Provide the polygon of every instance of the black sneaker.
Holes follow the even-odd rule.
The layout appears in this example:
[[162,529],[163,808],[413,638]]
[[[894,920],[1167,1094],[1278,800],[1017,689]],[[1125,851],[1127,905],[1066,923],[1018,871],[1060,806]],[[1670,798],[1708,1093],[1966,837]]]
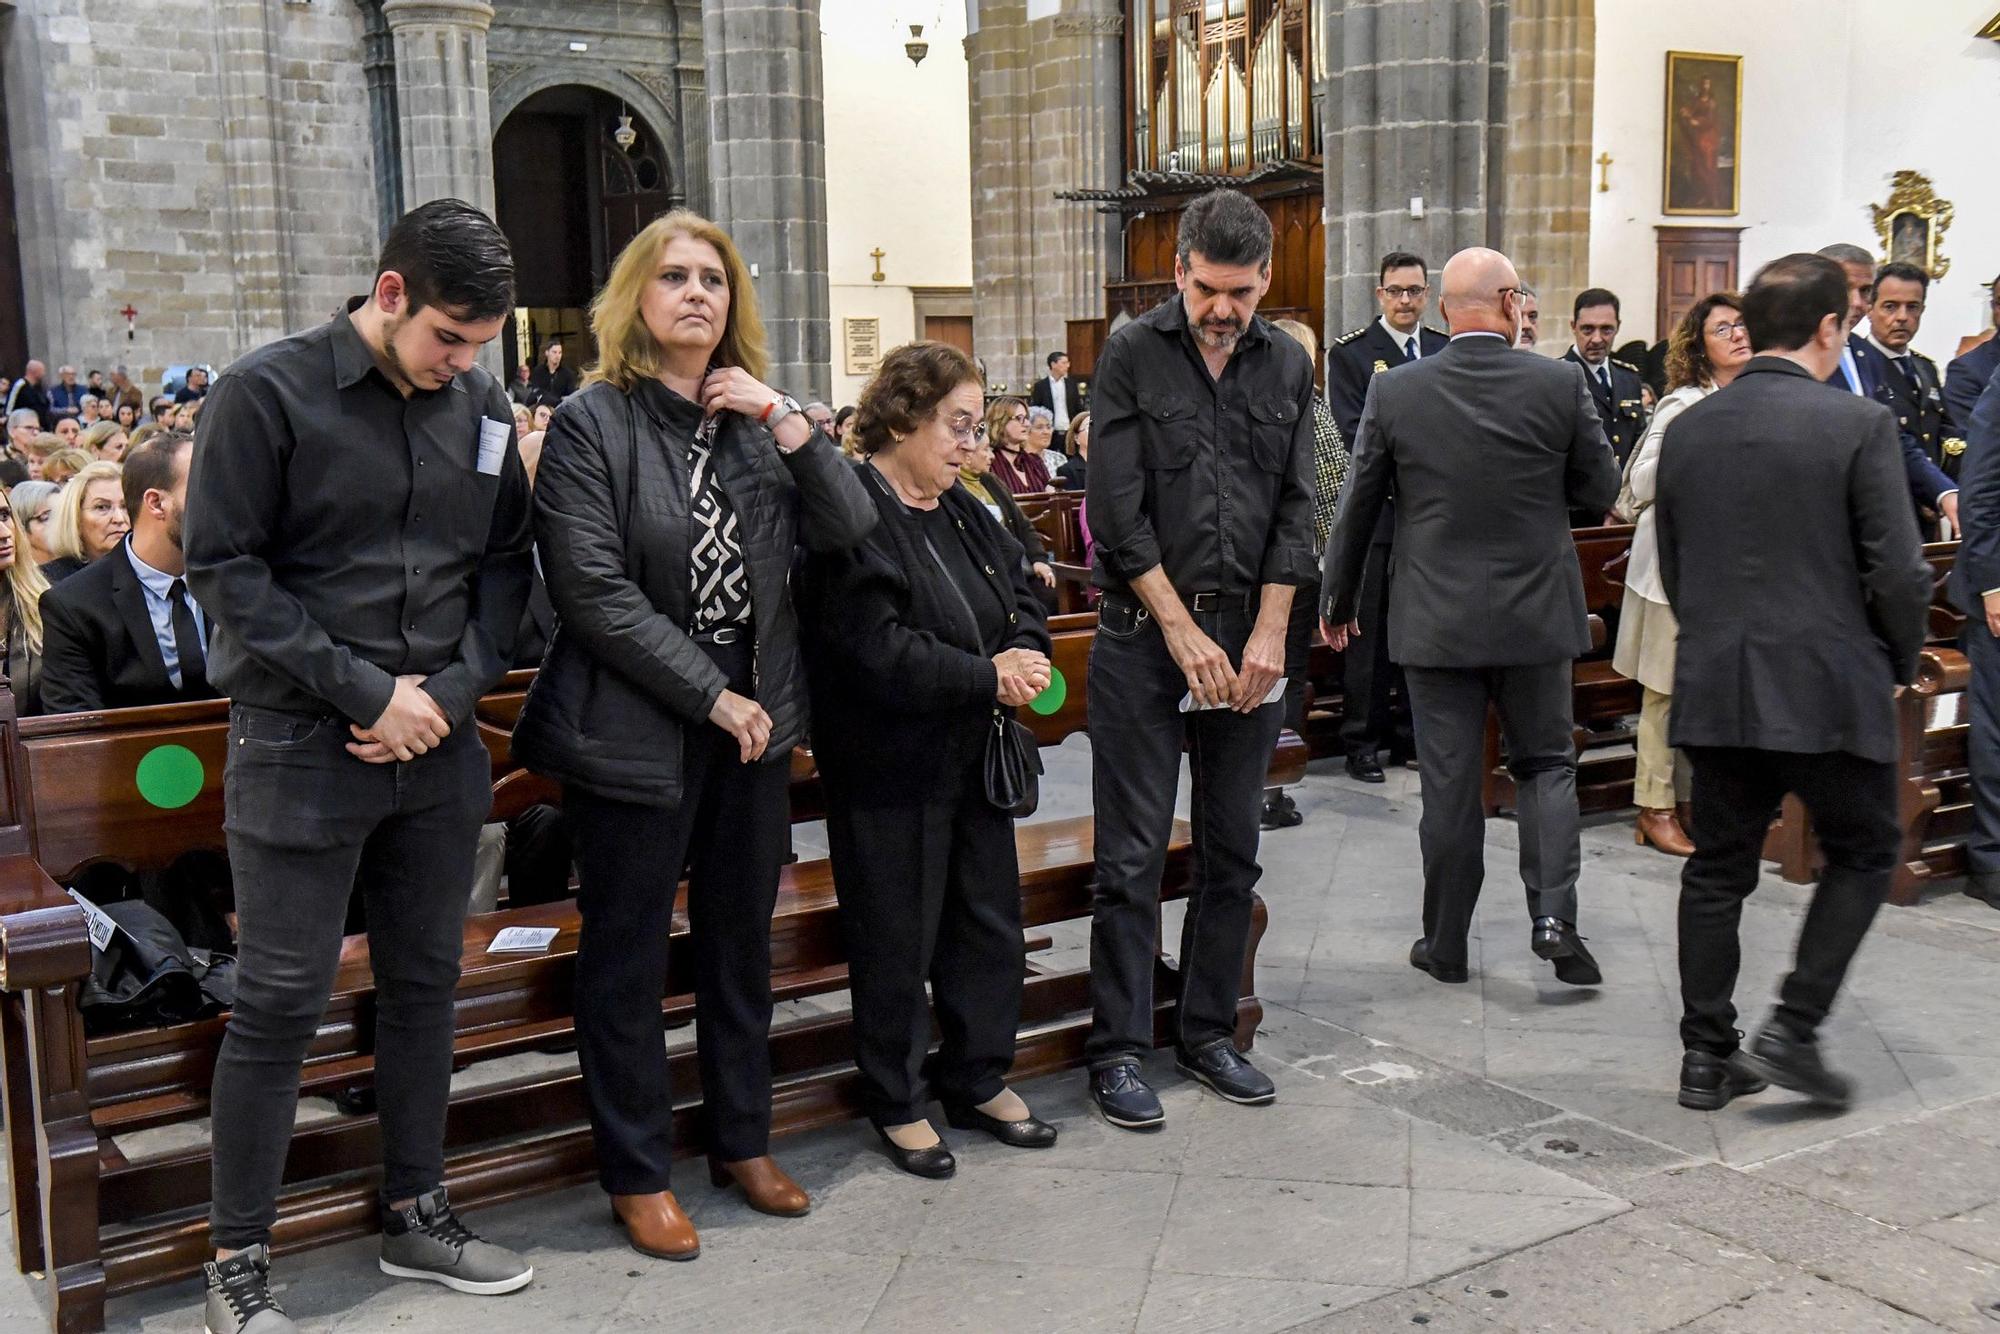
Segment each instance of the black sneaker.
[[1276,1091],[1273,1082],[1238,1053],[1229,1039],[1218,1039],[1192,1051],[1182,1051],[1177,1054],[1176,1067],[1182,1074],[1205,1085],[1229,1101],[1245,1105],[1263,1105],[1275,1101]]
[[1846,1110],[1852,1102],[1853,1082],[1826,1067],[1815,1039],[1809,1036],[1802,1037],[1774,1019],[1767,1022],[1747,1046],[1729,1057],[1732,1070],[1753,1079],[1762,1079],[1807,1096],[1812,1103],[1833,1110]]
[[222,1261],[212,1260],[205,1264],[206,1298],[204,1321],[205,1334],[297,1334],[298,1328],[271,1296],[268,1285],[269,1247],[259,1244]]
[[1725,1107],[1733,1098],[1762,1092],[1768,1086],[1765,1080],[1733,1068],[1727,1058],[1702,1050],[1689,1050],[1684,1053],[1680,1079],[1679,1105],[1696,1110],[1713,1111]]
[[1109,1123],[1122,1128],[1138,1130],[1154,1130],[1165,1124],[1164,1112],[1157,1096],[1139,1076],[1137,1062],[1126,1062],[1093,1072],[1091,1078],[1092,1097],[1101,1113]]

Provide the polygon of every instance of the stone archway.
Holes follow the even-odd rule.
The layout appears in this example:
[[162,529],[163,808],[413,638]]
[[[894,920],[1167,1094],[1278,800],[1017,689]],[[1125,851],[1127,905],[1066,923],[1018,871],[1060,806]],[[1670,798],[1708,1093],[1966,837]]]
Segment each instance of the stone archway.
[[517,66],[497,62],[489,64],[489,98],[491,121],[498,133],[510,116],[525,103],[548,90],[567,87],[594,89],[625,104],[634,118],[657,132],[656,137],[670,179],[674,205],[687,201],[686,165],[676,151],[679,140],[679,115],[663,94],[650,84],[622,70],[558,66]]

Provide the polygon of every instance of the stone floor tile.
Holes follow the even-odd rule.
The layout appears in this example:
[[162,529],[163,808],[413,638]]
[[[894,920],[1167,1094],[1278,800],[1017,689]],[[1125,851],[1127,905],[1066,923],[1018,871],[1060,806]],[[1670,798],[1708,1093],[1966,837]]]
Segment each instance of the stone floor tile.
[[1250,1331],[1276,1331],[1380,1297],[1393,1289],[1269,1279],[1225,1278],[1160,1272],[1153,1274],[1134,1334],[1246,1334]]
[[1723,1306],[1681,1328],[1681,1334],[1766,1334],[1785,1329],[1811,1330],[1816,1334],[1920,1334],[1936,1326],[1849,1289],[1807,1275],[1796,1275],[1778,1285]]
[[1494,1136],[1494,1142],[1514,1154],[1617,1195],[1626,1195],[1626,1182],[1670,1168],[1689,1165],[1690,1156],[1672,1146],[1637,1136],[1596,1120],[1561,1115],[1529,1126],[1514,1128]]
[[1641,1205],[1597,1226],[1610,1232],[1628,1235],[1639,1241],[1677,1254],[1705,1270],[1723,1270],[1749,1282],[1751,1288],[1765,1288],[1784,1281],[1799,1271],[1749,1247],[1676,1220],[1655,1207]]
[[2000,1262],[2000,1207],[1990,1207],[1931,1222],[1915,1229],[1919,1234],[1990,1261]]
[[1909,1227],[1960,1213],[2000,1200],[2000,1150],[1946,1133],[1914,1133],[1901,1126],[1854,1136],[1757,1166],[1752,1174],[1776,1181],[1860,1214],[1898,1226]]
[[[863,1330],[900,1264],[893,1257],[801,1252],[778,1255],[741,1250],[710,1251],[705,1247],[700,1259],[674,1268],[688,1273],[658,1276],[632,1289],[621,1304],[596,1326],[535,1325],[518,1328],[541,1330],[591,1328],[598,1334],[626,1334],[630,1331],[730,1330],[751,1334],[841,1334]],[[480,1304],[459,1299],[460,1306],[473,1306],[466,1323],[448,1327],[471,1334],[491,1334],[492,1311],[483,1324],[471,1319]],[[412,1327],[428,1334],[443,1327],[419,1323]]]
[[1605,1193],[1581,1180],[1511,1154],[1495,1143],[1458,1134],[1424,1122],[1410,1123],[1410,1184],[1417,1189],[1443,1189],[1540,1196],[1605,1198]]
[[976,1132],[944,1131],[955,1146],[978,1146],[983,1153],[988,1144],[1000,1155],[995,1161],[1049,1168],[1072,1167],[1110,1171],[1179,1172],[1197,1110],[1214,1095],[1174,1072],[1170,1056],[1158,1054],[1143,1064],[1141,1073],[1157,1091],[1167,1120],[1158,1131],[1136,1132],[1111,1126],[1094,1108],[1083,1072],[1064,1072],[1018,1087],[1036,1115],[1058,1128],[1058,1141],[1052,1148],[1030,1152],[1009,1149]]
[[1507,1328],[1429,1291],[1421,1289],[1392,1295],[1355,1306],[1334,1315],[1295,1326],[1288,1334],[1388,1334],[1392,1331],[1422,1330],[1422,1334],[1498,1334]]
[[1650,1038],[1629,1034],[1612,1036],[1571,1032],[1497,1030],[1489,1024],[1486,1034],[1487,1076],[1496,1082],[1545,1094],[1569,1090],[1596,1091],[1611,1089],[1648,1092],[1662,1088],[1677,1074],[1682,1053],[1680,1041],[1660,1031]]
[[1990,1331],[2000,1314],[2000,1266],[1915,1233],[1887,1230],[1887,1235],[1837,1250],[1812,1267],[1814,1273],[1951,1330]]
[[1718,1164],[1704,1164],[1631,1179],[1621,1191],[1640,1206],[1651,1206],[1677,1220],[1785,1262],[1816,1268],[1835,1254],[1866,1253],[1900,1235],[1895,1229],[1773,1181]]
[[1594,1223],[1626,1208],[1623,1202],[1600,1195],[1589,1197],[1560,1197],[1417,1188],[1411,1192],[1408,1282],[1422,1283]]
[[1745,1166],[1874,1128],[1899,1122],[1923,1110],[1923,1105],[1894,1056],[1882,1048],[1828,1044],[1828,1063],[1855,1081],[1855,1102],[1846,1112],[1834,1113],[1811,1105],[1797,1094],[1775,1089],[1731,1106],[1711,1119],[1724,1161]]
[[1155,1264],[1156,1271],[1236,1277],[1286,1279],[1368,1286],[1399,1286],[1404,1282],[1408,1229],[1408,1191],[1393,1187],[1363,1187],[1306,1182],[1187,1177],[1180,1182]]
[[1183,1170],[1190,1177],[1245,1177],[1367,1185],[1407,1186],[1409,1180],[1409,1119],[1400,1114],[1377,1107],[1295,1105],[1281,1102],[1262,1108],[1225,1107],[1218,1098],[1204,1105],[1196,1115]]
[[2000,1093],[2000,1056],[1893,1050],[1892,1055],[1922,1104],[1928,1108],[1950,1107],[1970,1099],[1990,1097]]
[[930,1208],[911,1250],[917,1254],[1020,1263],[1070,1264],[1090,1267],[1142,1269],[1152,1262],[1175,1190],[1175,1178],[1155,1172],[1113,1172],[1031,1165],[990,1167],[964,1164]]
[[864,1327],[871,1334],[931,1334],[936,1331],[1064,1330],[1085,1334],[1124,1334],[1132,1329],[1146,1291],[1148,1274],[1143,1270],[1112,1271],[1055,1264],[1007,1264],[968,1259],[910,1256],[897,1271]]
[[1568,1109],[1697,1158],[1716,1159],[1721,1156],[1715,1121],[1733,1111],[1739,1114],[1751,1101],[1732,1102],[1730,1109],[1720,1113],[1705,1113],[1681,1107],[1677,1101],[1679,1060],[1677,1053],[1668,1066],[1657,1072],[1650,1086],[1635,1087],[1574,1088],[1558,1091],[1532,1087],[1525,1091],[1562,1103]]
[[1951,1133],[1992,1146],[2000,1147],[2000,1098],[1990,1097],[1947,1108],[1925,1116],[1912,1124],[1926,1129]]

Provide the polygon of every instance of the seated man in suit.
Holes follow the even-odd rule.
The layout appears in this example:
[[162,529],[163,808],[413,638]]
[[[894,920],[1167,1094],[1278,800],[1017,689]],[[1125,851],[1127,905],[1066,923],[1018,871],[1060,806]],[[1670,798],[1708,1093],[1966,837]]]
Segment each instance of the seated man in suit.
[[120,549],[94,562],[44,595],[44,711],[53,714],[151,705],[216,697],[207,677],[206,620],[185,586],[182,531],[192,436],[174,432],[153,437],[125,457],[122,482],[133,529]]

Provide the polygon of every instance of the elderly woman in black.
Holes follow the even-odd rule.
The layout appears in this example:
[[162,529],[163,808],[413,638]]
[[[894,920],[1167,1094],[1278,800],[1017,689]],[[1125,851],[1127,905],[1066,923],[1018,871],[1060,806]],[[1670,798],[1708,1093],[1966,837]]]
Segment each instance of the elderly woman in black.
[[[946,344],[925,341],[892,351],[862,394],[851,431],[866,459],[856,467],[881,519],[867,540],[850,551],[812,556],[807,563],[807,649],[815,708],[814,747],[826,790],[830,853],[848,947],[856,1053],[871,1118],[896,1165],[919,1176],[949,1177],[956,1162],[924,1114],[927,1077],[954,1127],[985,1130],[1009,1145],[1046,1148],[1057,1138],[1003,1082],[1012,1061],[1025,970],[1013,817],[988,801],[981,773],[985,747],[996,724],[1048,686],[1050,640],[1017,543],[958,482],[961,467],[982,433],[982,385],[970,358]],[[927,1062],[931,1023],[924,992],[929,979],[943,1043]]]
[[676,884],[688,872],[700,1067],[713,1181],[740,1184],[754,1208],[781,1216],[806,1213],[811,1200],[770,1158],[770,921],[788,838],[788,752],[803,739],[808,707],[789,583],[796,544],[831,551],[860,541],[877,519],[861,480],[792,401],[761,383],[768,357],[745,262],[719,227],[679,210],[651,222],[623,251],[591,310],[601,358],[585,388],[563,400],[546,438],[536,483],[538,551],[558,624],[513,736],[522,762],[561,781],[580,874],[576,1015],[581,1064],[602,1183],[636,1250],[665,1259],[693,1258],[698,1237],[669,1189],[672,1112],[661,1012]]

